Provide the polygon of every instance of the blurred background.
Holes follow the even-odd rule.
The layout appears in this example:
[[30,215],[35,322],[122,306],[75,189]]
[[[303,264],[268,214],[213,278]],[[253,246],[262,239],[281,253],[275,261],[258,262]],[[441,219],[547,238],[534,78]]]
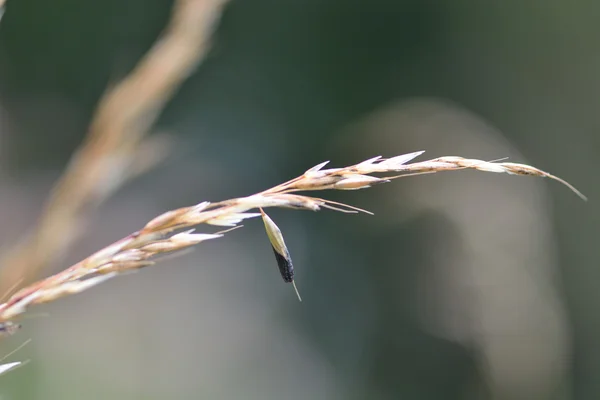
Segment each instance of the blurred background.
[[[599,230],[600,108],[600,3],[529,0],[520,2],[391,0],[233,0],[225,9],[208,56],[170,101],[149,135],[168,134],[174,146],[162,164],[122,187],[94,211],[75,245],[44,276],[58,271],[140,227],[156,215],[173,208],[250,194],[284,181],[327,159],[335,166],[352,164],[377,155],[390,156],[426,149],[423,159],[453,155],[489,160],[505,157],[537,166],[569,181],[591,198],[586,204],[557,183],[539,179],[466,171],[407,178],[365,191],[322,194],[375,212],[375,216],[274,210],[270,214],[284,233],[296,267],[296,281],[304,301],[299,304],[291,287],[282,282],[261,222],[253,220],[219,240],[203,243],[193,252],[31,311],[50,315],[24,319],[24,331],[0,343],[4,355],[30,337],[33,341],[6,361],[31,359],[30,364],[0,377],[2,399],[463,399],[600,399]],[[53,185],[84,138],[99,97],[128,73],[157,38],[170,16],[171,0],[72,1],[10,0],[0,26],[0,243],[5,251],[33,227]]]

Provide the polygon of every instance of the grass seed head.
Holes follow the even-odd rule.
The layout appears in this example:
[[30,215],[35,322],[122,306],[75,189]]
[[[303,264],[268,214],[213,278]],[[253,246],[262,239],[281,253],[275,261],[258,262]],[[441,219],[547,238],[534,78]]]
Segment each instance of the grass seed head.
[[[275,207],[317,211],[323,208],[345,213],[370,212],[356,207],[333,201],[297,193],[309,190],[339,189],[344,190],[367,188],[375,184],[388,182],[392,179],[414,175],[470,169],[488,172],[544,177],[559,181],[585,200],[581,193],[566,181],[529,165],[497,161],[485,161],[453,156],[441,157],[425,161],[408,163],[423,152],[415,152],[390,158],[375,157],[354,165],[340,168],[323,169],[326,162],[309,169],[302,175],[276,186],[252,195],[213,203],[205,202],[167,212],[153,219],[143,228],[112,244],[59,273],[25,287],[0,304],[0,329],[0,335],[9,331],[13,325],[5,325],[11,320],[23,313],[32,305],[52,301],[65,296],[81,292],[119,274],[135,271],[154,263],[151,258],[168,254],[191,247],[203,241],[218,238],[230,230],[209,234],[195,233],[191,230],[175,233],[179,230],[188,229],[204,224],[236,228],[245,219],[261,216],[283,280],[294,284],[294,269],[291,257],[279,228],[262,209],[269,207]],[[375,173],[385,175],[380,177],[371,176]],[[250,212],[258,208],[260,213]]]

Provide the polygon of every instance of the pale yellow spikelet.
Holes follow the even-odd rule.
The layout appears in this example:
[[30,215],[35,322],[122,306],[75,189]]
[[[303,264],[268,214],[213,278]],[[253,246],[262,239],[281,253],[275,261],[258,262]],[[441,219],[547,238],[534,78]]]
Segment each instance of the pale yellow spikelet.
[[290,253],[286,245],[280,229],[270,217],[260,208],[261,213],[266,232],[273,250],[280,273],[284,281],[292,284],[299,300],[302,301],[294,281],[294,269]]

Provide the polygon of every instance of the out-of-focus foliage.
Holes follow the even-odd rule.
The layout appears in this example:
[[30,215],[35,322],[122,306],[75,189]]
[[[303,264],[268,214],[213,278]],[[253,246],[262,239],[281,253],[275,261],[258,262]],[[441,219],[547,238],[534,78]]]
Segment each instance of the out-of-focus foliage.
[[[79,259],[134,230],[158,213],[174,207],[248,194],[280,182],[325,159],[344,166],[377,154],[394,155],[425,149],[428,156],[451,155],[492,159],[508,156],[515,162],[524,161],[569,180],[591,198],[586,205],[561,186],[528,179],[470,172],[410,178],[371,191],[335,194],[335,198],[375,211],[375,217],[272,211],[294,257],[296,280],[304,301],[300,304],[278,275],[260,221],[184,256],[43,309],[51,317],[26,320],[24,331],[2,344],[4,354],[29,337],[35,340],[17,355],[33,362],[3,376],[0,391],[15,398],[66,399],[144,398],[285,399],[592,399],[600,397],[600,352],[596,343],[600,333],[597,284],[600,280],[598,236],[600,187],[596,175],[600,168],[600,45],[599,4],[533,0],[519,2],[344,0],[269,1],[232,0],[216,35],[210,56],[169,105],[155,130],[173,134],[180,144],[164,167],[130,184],[102,207],[64,265]],[[9,0],[0,27],[0,238],[6,246],[31,226],[52,183],[84,135],[96,102],[105,89],[127,73],[153,42],[168,18],[171,2],[155,0],[68,1]]]

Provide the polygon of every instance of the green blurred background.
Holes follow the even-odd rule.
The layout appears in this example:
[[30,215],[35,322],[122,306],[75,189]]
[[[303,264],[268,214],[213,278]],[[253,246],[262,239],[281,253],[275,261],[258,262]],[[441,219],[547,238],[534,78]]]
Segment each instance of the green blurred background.
[[[50,317],[26,319],[24,331],[1,344],[4,355],[30,336],[34,341],[9,360],[32,359],[27,366],[0,377],[0,396],[7,399],[501,399],[600,399],[599,231],[600,113],[600,3],[528,0],[518,2],[405,0],[233,0],[226,9],[208,57],[169,104],[154,130],[175,137],[175,153],[160,167],[127,185],[100,207],[65,263],[74,262],[136,229],[157,214],[176,207],[253,193],[299,174],[325,159],[344,166],[379,154],[389,156],[427,149],[426,158],[448,155],[527,162],[567,179],[591,198],[586,204],[558,184],[542,180],[466,171],[410,178],[361,192],[327,193],[328,197],[374,211],[376,216],[278,211],[270,213],[282,229],[295,262],[302,304],[281,280],[259,220],[220,240],[201,245],[195,252],[38,309]],[[34,224],[49,190],[83,138],[97,101],[106,88],[126,75],[154,41],[169,17],[170,0],[9,0],[0,31],[0,244],[10,246]]]

